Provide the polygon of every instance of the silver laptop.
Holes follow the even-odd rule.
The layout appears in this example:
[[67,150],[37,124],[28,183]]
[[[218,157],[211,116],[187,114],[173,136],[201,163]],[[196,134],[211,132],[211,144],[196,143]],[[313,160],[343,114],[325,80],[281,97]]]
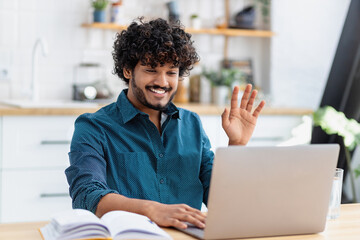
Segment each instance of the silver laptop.
[[324,231],[331,189],[340,147],[336,144],[320,144],[318,145],[308,145],[285,147],[235,147],[219,148],[216,151],[211,181],[208,203],[208,212],[205,229],[199,229],[191,225],[184,232],[201,239],[215,239],[238,238],[271,236],[318,233]]

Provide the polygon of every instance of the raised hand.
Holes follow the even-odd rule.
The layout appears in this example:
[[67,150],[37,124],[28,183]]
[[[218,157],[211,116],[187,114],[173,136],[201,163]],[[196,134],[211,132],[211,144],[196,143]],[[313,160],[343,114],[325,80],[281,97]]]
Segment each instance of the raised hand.
[[253,112],[252,111],[255,98],[257,94],[257,90],[253,90],[251,94],[252,85],[248,84],[245,89],[244,93],[241,100],[240,107],[238,107],[238,99],[239,87],[237,86],[234,88],[231,99],[231,107],[229,111],[226,107],[222,115],[222,126],[224,130],[229,138],[229,145],[246,145],[250,139],[252,135],[256,125],[257,119],[259,115],[265,104],[264,100],[257,106]]

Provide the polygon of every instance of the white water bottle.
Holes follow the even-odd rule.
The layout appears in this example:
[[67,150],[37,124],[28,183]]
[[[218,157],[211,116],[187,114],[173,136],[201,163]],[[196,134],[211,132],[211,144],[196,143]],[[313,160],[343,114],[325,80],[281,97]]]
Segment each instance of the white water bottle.
[[112,4],[111,9],[111,17],[110,21],[113,23],[117,24],[121,24],[122,22],[122,0],[120,0]]

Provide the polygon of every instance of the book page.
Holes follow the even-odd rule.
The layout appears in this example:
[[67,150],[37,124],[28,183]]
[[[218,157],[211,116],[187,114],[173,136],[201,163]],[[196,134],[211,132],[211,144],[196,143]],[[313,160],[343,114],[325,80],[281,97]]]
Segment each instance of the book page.
[[87,210],[81,209],[71,209],[73,210],[66,211],[59,214],[53,216],[52,219],[53,220],[60,226],[70,225],[82,223],[97,223],[101,224],[101,222],[99,218],[91,212]]
[[40,229],[41,232],[45,240],[50,240],[55,239],[59,240],[66,239],[82,239],[105,238],[110,238],[110,233],[108,228],[102,224],[100,219],[91,212],[87,210],[81,209],[72,209],[74,210],[67,211],[54,215],[51,220],[50,223]]
[[72,209],[74,210],[63,212],[58,214],[53,217],[50,224],[55,234],[64,239],[73,238],[81,238],[105,237],[110,237],[110,233],[107,227],[102,224],[100,219],[90,211],[82,209]]
[[101,219],[101,220],[109,229],[111,236],[115,239],[123,239],[128,238],[135,239],[133,238],[142,239],[172,239],[169,235],[154,223],[150,219],[145,216],[133,213],[122,211],[112,211],[105,214]]
[[44,240],[58,240],[79,239],[101,239],[108,238],[110,233],[103,228],[98,228],[100,227],[94,229],[88,226],[80,227],[81,228],[76,228],[72,231],[62,233],[58,232],[54,229],[52,224],[47,224],[47,225],[39,229],[41,233]]

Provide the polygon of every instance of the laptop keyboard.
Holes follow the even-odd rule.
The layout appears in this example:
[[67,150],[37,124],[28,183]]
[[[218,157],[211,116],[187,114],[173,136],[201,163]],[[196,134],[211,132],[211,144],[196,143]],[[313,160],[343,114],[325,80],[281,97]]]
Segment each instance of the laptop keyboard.
[[202,239],[204,238],[204,229],[199,228],[192,224],[187,222],[184,223],[186,223],[188,227],[186,229],[182,229],[178,228],[177,229],[181,231],[197,238]]

